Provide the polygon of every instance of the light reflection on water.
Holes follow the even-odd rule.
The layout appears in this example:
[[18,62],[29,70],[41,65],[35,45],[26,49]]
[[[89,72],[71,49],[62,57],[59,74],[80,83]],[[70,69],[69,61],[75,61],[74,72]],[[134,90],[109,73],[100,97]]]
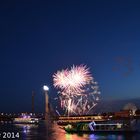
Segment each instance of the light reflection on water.
[[20,139],[25,140],[139,140],[140,138],[140,134],[130,135],[129,134],[125,135],[117,134],[118,135],[108,134],[105,135],[101,134],[100,135],[94,134],[69,134],[67,133],[57,125],[53,125],[49,128],[49,132],[48,129],[48,127],[46,123],[44,122],[42,122],[42,123],[38,125],[30,124],[9,124],[1,125],[0,123],[0,131],[3,132],[3,131],[8,132],[19,132],[20,134]]
[[32,132],[32,129],[37,129],[38,127],[38,125],[32,124],[15,124],[16,128],[21,129],[21,133],[22,132],[26,134],[28,134]]
[[76,134],[69,134],[67,133],[63,130],[59,128],[57,127],[59,126],[54,126],[53,128],[54,132],[52,136],[52,139],[50,140],[139,140],[140,135],[139,134],[137,135],[130,135],[132,134],[128,135],[130,134],[125,135],[119,134],[105,134],[107,135],[99,134],[101,135],[97,134],[99,135],[95,134],[80,134],[82,135],[78,134],[80,135]]

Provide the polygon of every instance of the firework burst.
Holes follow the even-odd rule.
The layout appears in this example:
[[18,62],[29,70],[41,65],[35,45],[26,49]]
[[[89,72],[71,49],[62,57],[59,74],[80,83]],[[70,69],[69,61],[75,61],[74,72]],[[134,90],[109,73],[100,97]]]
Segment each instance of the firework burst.
[[66,89],[68,93],[71,92],[75,94],[76,92],[79,93],[81,92],[82,87],[83,87],[89,82],[92,80],[91,74],[89,72],[88,68],[85,67],[87,66],[82,66],[82,65],[80,66],[73,66],[70,70],[66,69],[66,70],[59,71],[55,74],[53,76],[54,85],[56,88],[60,88],[61,90],[65,90],[66,92]]
[[90,112],[90,111],[96,104],[99,99],[98,97],[99,93],[99,87],[97,86],[97,82],[94,82],[94,80],[89,71],[89,67],[88,69],[85,65],[82,65],[78,66],[74,66],[70,68],[72,69],[61,70],[63,71],[57,71],[53,76],[54,87],[60,90],[59,93],[59,99],[61,103],[61,109],[62,107],[65,111],[65,114],[69,115],[74,114],[86,114],[86,112]]

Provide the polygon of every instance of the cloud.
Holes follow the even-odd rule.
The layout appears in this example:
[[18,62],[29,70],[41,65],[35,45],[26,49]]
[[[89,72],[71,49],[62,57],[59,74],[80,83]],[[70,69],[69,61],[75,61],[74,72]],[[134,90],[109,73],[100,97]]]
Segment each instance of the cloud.
[[118,72],[122,74],[122,75],[126,77],[133,73],[134,68],[133,67],[133,61],[131,57],[117,56],[115,59],[115,66],[111,69],[115,72]]

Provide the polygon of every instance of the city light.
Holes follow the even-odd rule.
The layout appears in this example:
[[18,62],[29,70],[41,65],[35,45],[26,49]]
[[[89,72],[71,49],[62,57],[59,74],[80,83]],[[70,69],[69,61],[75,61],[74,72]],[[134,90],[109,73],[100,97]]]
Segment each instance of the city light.
[[44,84],[43,89],[44,91],[48,91],[49,89],[49,87],[45,85]]

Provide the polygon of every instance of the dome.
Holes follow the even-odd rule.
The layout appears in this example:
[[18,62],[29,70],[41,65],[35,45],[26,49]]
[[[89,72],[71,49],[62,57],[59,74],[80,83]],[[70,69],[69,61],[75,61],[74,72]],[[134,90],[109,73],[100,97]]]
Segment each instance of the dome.
[[135,104],[131,103],[126,104],[123,109],[124,110],[131,110],[134,116],[136,109],[137,111],[137,106],[136,108]]

